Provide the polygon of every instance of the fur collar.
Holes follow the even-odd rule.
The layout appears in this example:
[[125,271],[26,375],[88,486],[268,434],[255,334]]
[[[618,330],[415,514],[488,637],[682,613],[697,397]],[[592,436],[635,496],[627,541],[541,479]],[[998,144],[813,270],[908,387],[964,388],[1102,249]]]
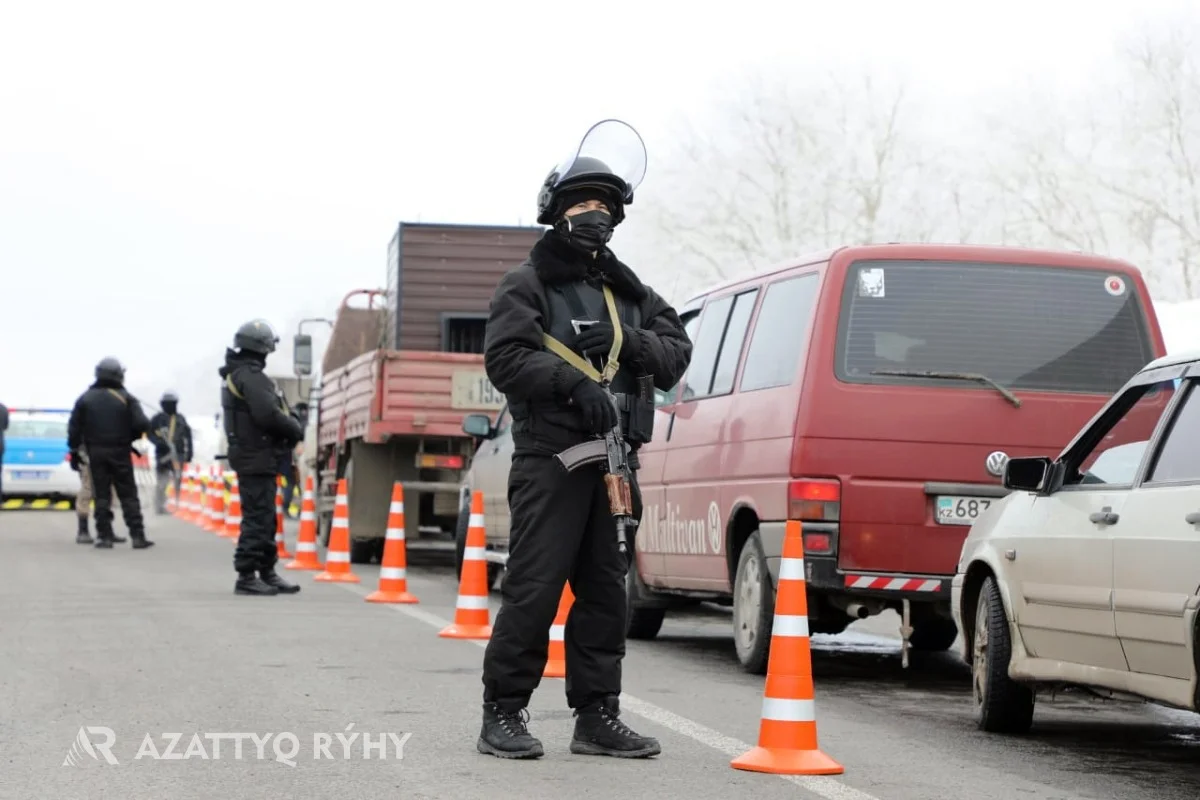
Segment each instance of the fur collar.
[[[548,285],[558,285],[586,280],[590,270],[587,258],[574,249],[552,230],[548,230],[533,247],[530,256],[530,262],[542,283]],[[595,260],[595,266],[604,280],[619,294],[640,303],[647,297],[647,290],[638,277],[606,247]]]

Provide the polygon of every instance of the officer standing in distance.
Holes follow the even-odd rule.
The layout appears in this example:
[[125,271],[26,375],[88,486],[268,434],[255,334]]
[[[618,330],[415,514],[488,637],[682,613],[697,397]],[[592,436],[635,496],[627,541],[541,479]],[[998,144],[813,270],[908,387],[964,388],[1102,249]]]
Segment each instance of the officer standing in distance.
[[[676,384],[689,363],[692,347],[676,312],[606,247],[645,171],[645,150],[635,130],[612,119],[593,127],[572,159],[549,174],[538,199],[538,223],[550,226],[523,264],[503,277],[493,296],[486,328],[485,365],[492,384],[507,397],[513,421],[514,454],[508,490],[512,529],[502,603],[483,661],[483,722],[477,750],[504,758],[536,758],[544,755],[542,744],[528,732],[526,708],[546,664],[549,633],[566,580],[576,597],[565,630],[567,701],[577,717],[570,752],[633,758],[658,755],[660,743],[631,731],[619,718],[622,660],[625,652],[627,555],[620,552],[601,467],[587,465],[570,472],[553,456],[570,447],[608,433],[619,417],[637,469],[636,448],[652,438],[653,399],[638,391],[649,379],[664,392]],[[610,388],[618,399],[615,406],[583,356],[607,361],[618,329],[622,340]],[[627,147],[599,158],[593,143],[625,136]],[[634,519],[641,517],[641,498],[633,485]],[[611,297],[616,314],[607,309]]]
[[[68,421],[68,443],[72,469],[84,467],[84,451],[94,493],[96,535],[95,548],[111,548],[116,540],[113,529],[112,495],[115,490],[134,549],[150,548],[154,543],[146,539],[143,519],[131,456],[132,444],[148,432],[149,424],[139,402],[124,389],[125,370],[116,358],[102,359],[95,369],[95,382],[76,402]],[[78,542],[86,535],[86,517],[84,517]]]
[[184,416],[178,413],[178,394],[169,390],[163,394],[160,400],[162,410],[150,420],[149,437],[156,449],[156,483],[155,510],[158,515],[166,514],[166,490],[169,482],[174,488],[174,496],[178,500],[181,488],[182,465],[191,462],[193,455],[193,443],[192,432]]
[[302,438],[303,430],[295,418],[287,413],[284,401],[273,381],[264,372],[267,356],[275,350],[279,339],[269,324],[262,319],[244,323],[235,334],[233,349],[226,350],[226,364],[218,371],[223,380],[222,403],[229,464],[237,475],[242,511],[240,534],[234,556],[234,567],[238,574],[234,593],[242,595],[272,595],[298,592],[300,587],[284,581],[276,571],[277,557],[275,503],[278,468],[281,453],[294,447]]

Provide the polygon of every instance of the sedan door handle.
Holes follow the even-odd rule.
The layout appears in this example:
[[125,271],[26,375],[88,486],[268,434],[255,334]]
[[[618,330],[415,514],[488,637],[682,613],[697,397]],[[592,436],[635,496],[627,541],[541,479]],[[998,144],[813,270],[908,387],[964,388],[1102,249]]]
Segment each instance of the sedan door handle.
[[1105,507],[1099,512],[1092,513],[1088,519],[1095,524],[1104,525],[1112,525],[1117,523],[1119,519],[1119,515],[1111,510],[1111,507]]
[[1185,522],[1192,525],[1200,525],[1200,511],[1196,512],[1193,512],[1185,516]]

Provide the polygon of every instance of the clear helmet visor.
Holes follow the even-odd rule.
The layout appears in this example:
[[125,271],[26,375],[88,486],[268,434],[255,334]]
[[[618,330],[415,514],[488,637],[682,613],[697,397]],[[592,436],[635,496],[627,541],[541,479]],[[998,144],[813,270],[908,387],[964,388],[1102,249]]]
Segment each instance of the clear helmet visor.
[[557,176],[555,187],[579,174],[595,171],[597,160],[612,174],[624,181],[630,194],[637,188],[645,177],[647,166],[647,152],[642,138],[633,127],[620,120],[608,119],[597,123],[590,128],[575,148],[555,168],[554,172]]

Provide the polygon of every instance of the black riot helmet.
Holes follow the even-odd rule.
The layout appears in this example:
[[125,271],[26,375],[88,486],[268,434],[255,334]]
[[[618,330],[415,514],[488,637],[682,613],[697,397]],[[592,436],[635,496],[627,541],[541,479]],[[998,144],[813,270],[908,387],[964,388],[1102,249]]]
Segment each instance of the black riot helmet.
[[95,376],[97,380],[106,380],[118,383],[123,383],[125,371],[119,360],[113,357],[106,357],[99,362],[95,369]]
[[275,351],[279,338],[269,323],[261,319],[257,319],[243,324],[236,332],[233,345],[238,350],[256,353],[265,356]]
[[633,202],[634,192],[644,177],[646,169],[646,149],[640,136],[629,124],[611,118],[598,123],[590,128],[573,152],[548,174],[539,192],[537,223],[552,226],[562,215],[570,204],[589,197],[593,193],[608,204],[615,226],[624,219],[626,206]]

